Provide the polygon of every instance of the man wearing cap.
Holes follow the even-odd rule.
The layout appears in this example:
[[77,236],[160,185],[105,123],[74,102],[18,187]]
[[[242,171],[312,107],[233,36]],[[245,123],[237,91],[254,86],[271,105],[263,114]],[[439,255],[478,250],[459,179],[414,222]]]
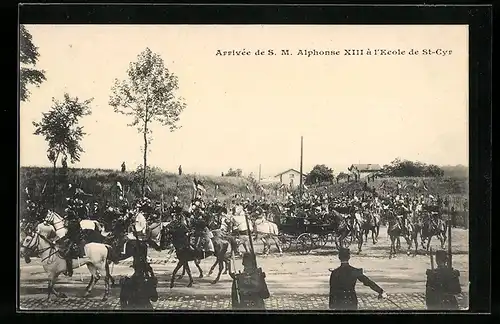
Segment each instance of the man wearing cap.
[[270,297],[269,291],[265,279],[265,274],[262,269],[257,267],[256,261],[252,253],[245,252],[242,258],[243,272],[235,273],[230,270],[230,275],[233,279],[231,294],[232,300],[232,309],[258,309],[262,310],[265,309],[265,305],[264,300]]
[[384,290],[363,274],[363,269],[353,267],[349,264],[350,252],[348,248],[340,248],[338,256],[341,264],[338,268],[331,270],[330,280],[329,309],[346,310],[358,310],[358,302],[355,287],[356,283],[358,280],[379,294],[379,299],[385,296]]
[[426,305],[428,310],[455,310],[459,309],[457,300],[455,295],[460,294],[461,290],[459,279],[460,274],[459,271],[447,266],[448,256],[446,252],[442,250],[437,250],[435,256],[437,267],[436,269],[428,269],[426,272],[427,277],[426,288]]

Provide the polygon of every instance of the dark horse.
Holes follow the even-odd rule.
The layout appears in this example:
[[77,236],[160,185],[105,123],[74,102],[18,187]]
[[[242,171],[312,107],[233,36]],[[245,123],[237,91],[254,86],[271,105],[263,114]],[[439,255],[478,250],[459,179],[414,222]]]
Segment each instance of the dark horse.
[[392,258],[392,256],[397,254],[397,252],[400,248],[401,244],[400,243],[400,237],[404,237],[408,245],[408,252],[411,247],[411,242],[409,238],[408,232],[404,225],[397,218],[394,214],[390,213],[390,217],[388,219],[388,227],[387,231],[391,241],[390,251],[389,258]]
[[353,235],[353,228],[349,221],[352,221],[351,216],[346,216],[335,209],[331,208],[331,213],[333,217],[333,223],[335,230],[335,243],[337,248],[342,247],[348,247],[350,243],[347,239],[348,237]]
[[[112,248],[112,253],[110,256],[109,261],[115,263],[115,264],[130,257],[133,257],[133,263],[142,262],[146,263],[148,248],[150,244],[155,250],[160,250],[158,246],[149,237],[147,241],[129,239],[126,234],[131,222],[123,217],[119,216],[107,225],[110,227],[111,231],[107,236],[102,239],[102,243],[109,244]],[[110,276],[111,284],[112,286],[116,285],[114,279]]]
[[[422,225],[421,234],[421,243],[422,247],[429,251],[431,240],[434,235],[439,239],[441,244],[441,248],[444,250],[447,237],[446,232],[447,226],[444,220],[440,219],[439,218],[436,222],[432,221],[430,214],[424,220]],[[425,242],[427,238],[428,239],[426,247]]]
[[358,253],[361,252],[362,247],[363,243],[366,244],[368,240],[368,235],[371,231],[372,235],[372,243],[375,245],[378,239],[380,226],[378,220],[372,215],[367,213],[363,213],[363,215],[359,224],[359,228],[360,232],[358,235]]
[[[165,227],[162,234],[165,236],[165,241],[171,241],[174,247],[178,262],[173,271],[170,284],[170,288],[173,288],[175,283],[176,275],[180,268],[183,266],[189,277],[189,282],[187,287],[191,287],[194,283],[188,262],[193,261],[200,272],[200,278],[203,278],[203,272],[199,265],[199,261],[211,255],[206,253],[203,251],[192,247],[189,237],[189,230],[186,224],[180,221],[175,221],[168,226],[170,227]],[[216,265],[219,265],[219,271],[217,276],[212,282],[213,285],[218,282],[224,269],[224,265],[226,265],[226,271],[229,266],[230,259],[228,254],[229,246],[229,242],[222,239],[218,232],[214,231],[214,236],[212,239],[214,246],[216,260],[214,264],[211,268],[209,273],[210,275]]]

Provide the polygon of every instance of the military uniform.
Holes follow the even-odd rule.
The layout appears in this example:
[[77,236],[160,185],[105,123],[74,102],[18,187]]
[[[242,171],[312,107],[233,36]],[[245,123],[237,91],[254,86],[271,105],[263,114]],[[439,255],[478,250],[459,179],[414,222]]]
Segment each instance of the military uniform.
[[254,266],[248,266],[244,263],[254,263],[253,256],[249,253],[245,253],[243,256],[243,262],[245,266],[244,271],[236,274],[230,274],[233,279],[231,294],[232,300],[232,309],[258,309],[262,310],[265,309],[264,299],[270,298],[270,294],[265,279],[266,276],[262,269]]
[[339,257],[341,260],[341,264],[338,268],[331,270],[330,281],[329,306],[330,309],[346,310],[358,310],[358,301],[355,286],[358,280],[362,282],[364,285],[369,287],[380,295],[383,294],[383,289],[378,286],[378,285],[363,274],[363,269],[353,267],[348,263],[349,255],[350,254],[348,249],[341,248],[339,251]]
[[442,251],[436,251],[436,260],[439,266],[435,269],[430,269],[426,271],[427,278],[426,287],[426,305],[428,310],[455,310],[459,309],[458,303],[455,295],[460,294],[461,290],[459,279],[460,274],[459,271],[445,266],[444,262],[440,265],[437,259],[447,259],[446,252]]
[[158,300],[158,294],[156,289],[157,285],[157,278],[153,276],[145,276],[139,273],[134,273],[133,277],[125,277],[120,280],[121,291],[120,292],[120,301],[121,309],[153,310],[152,301],[154,302]]

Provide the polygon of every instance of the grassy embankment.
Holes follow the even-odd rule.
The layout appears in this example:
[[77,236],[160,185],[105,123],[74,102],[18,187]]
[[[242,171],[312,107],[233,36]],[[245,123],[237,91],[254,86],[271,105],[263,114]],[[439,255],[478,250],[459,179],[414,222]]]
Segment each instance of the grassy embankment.
[[[56,210],[63,208],[69,182],[93,196],[88,199],[102,202],[107,201],[112,202],[116,201],[118,194],[116,183],[120,182],[124,188],[127,198],[132,201],[141,195],[141,183],[140,176],[135,172],[121,172],[116,170],[68,168],[66,175],[61,168],[56,170]],[[162,192],[168,204],[176,194],[183,202],[190,201],[193,191],[193,181],[194,175],[180,175],[156,170],[149,173],[147,184],[152,190],[146,193],[148,197],[154,200],[159,200]],[[217,197],[223,200],[228,199],[236,193],[249,196],[253,194],[254,190],[253,186],[246,178],[195,175],[205,185],[207,197],[213,198],[215,193],[215,186],[218,185]],[[28,187],[37,199],[52,200],[53,184],[53,172],[52,168],[32,167],[23,167],[20,171],[20,187],[24,196],[24,188]],[[46,183],[46,188],[42,199],[41,192]],[[247,184],[252,192],[248,193]],[[22,206],[25,200],[22,199]]]
[[[134,172],[128,172],[122,173],[116,170],[68,168],[66,175],[61,168],[56,170],[56,210],[60,211],[63,207],[68,183],[78,186],[86,192],[93,195],[92,199],[102,202],[106,201],[113,202],[117,199],[116,184],[118,180],[123,186],[129,200],[131,201],[140,195],[140,176]],[[438,194],[443,197],[448,196],[452,205],[457,211],[457,225],[464,226],[468,223],[468,182],[466,177],[442,177],[440,178],[381,178],[369,183],[369,187],[374,187],[380,192],[384,192],[380,188],[384,179],[386,183],[385,188],[386,192],[395,192],[398,182],[407,185],[405,191],[422,194]],[[156,170],[148,174],[148,186],[152,189],[146,195],[154,200],[159,200],[162,192],[167,203],[171,201],[176,194],[184,202],[190,201],[193,190],[192,183],[194,175],[180,175]],[[216,184],[218,185],[217,197],[222,200],[230,199],[235,193],[250,197],[256,195],[255,184],[245,178],[208,176],[196,175],[197,179],[202,181],[207,190],[207,197],[214,197]],[[52,201],[52,168],[22,167],[20,174],[20,187],[23,191],[27,186],[38,199],[45,183],[46,185],[44,200]],[[310,189],[313,191],[323,192],[327,191],[337,195],[343,192],[361,191],[363,187],[363,182],[342,182]],[[422,190],[422,179],[425,183],[428,191]],[[24,210],[24,199],[21,199],[21,210]],[[414,182],[418,184],[417,188],[413,187]],[[268,190],[269,194],[275,190]],[[251,191],[247,190],[247,185]]]

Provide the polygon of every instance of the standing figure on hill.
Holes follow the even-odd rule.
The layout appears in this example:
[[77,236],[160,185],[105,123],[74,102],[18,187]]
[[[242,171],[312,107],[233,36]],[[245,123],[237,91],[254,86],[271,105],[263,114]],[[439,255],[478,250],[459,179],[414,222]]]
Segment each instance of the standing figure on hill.
[[179,165],[178,169],[178,173],[180,177],[181,176],[183,171],[182,169],[182,165]]
[[331,270],[330,281],[329,308],[333,310],[358,310],[358,301],[355,286],[358,280],[379,294],[379,299],[385,296],[384,290],[363,274],[363,269],[353,267],[349,264],[350,252],[348,248],[340,248],[338,256],[341,264],[338,268]]
[[67,156],[64,156],[62,160],[62,168],[65,172],[66,171],[68,167],[67,162]]
[[448,257],[446,252],[442,250],[437,250],[435,256],[437,267],[436,269],[431,269],[426,271],[427,278],[426,287],[426,305],[428,310],[455,310],[459,309],[458,303],[455,295],[460,294],[461,292],[461,288],[459,280],[460,273],[447,265]]
[[123,161],[121,165],[121,171],[122,173],[126,172],[126,165],[124,161]]

